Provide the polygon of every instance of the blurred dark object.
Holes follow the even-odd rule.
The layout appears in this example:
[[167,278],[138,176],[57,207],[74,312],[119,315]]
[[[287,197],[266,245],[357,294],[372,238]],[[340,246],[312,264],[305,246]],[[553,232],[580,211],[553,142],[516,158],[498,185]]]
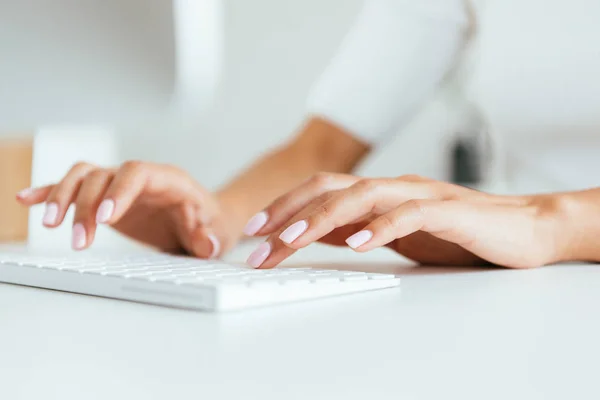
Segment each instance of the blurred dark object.
[[450,182],[469,187],[475,186],[481,183],[483,178],[482,164],[481,160],[482,154],[478,141],[473,138],[458,136],[451,149],[450,159],[451,163],[450,174]]

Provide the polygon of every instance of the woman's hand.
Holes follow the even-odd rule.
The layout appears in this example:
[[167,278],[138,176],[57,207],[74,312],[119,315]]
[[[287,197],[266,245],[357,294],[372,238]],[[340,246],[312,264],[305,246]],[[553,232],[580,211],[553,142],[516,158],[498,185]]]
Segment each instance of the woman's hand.
[[216,257],[227,247],[231,245],[228,223],[216,197],[197,183],[186,172],[171,166],[131,161],[116,169],[101,168],[85,163],[76,163],[60,182],[44,187],[23,190],[16,197],[23,204],[29,206],[40,203],[47,203],[43,224],[51,229],[62,224],[69,206],[74,203],[76,209],[73,224],[72,247],[78,250],[88,248],[93,242],[97,224],[107,224],[125,235],[163,251],[177,253],[184,252],[203,258]]
[[[415,261],[427,264],[460,265],[492,264],[516,268],[533,267],[559,261],[563,251],[560,231],[563,216],[559,196],[536,196],[516,197],[491,195],[455,185],[414,176],[406,176],[395,179],[363,179],[347,175],[322,174],[278,199],[250,221],[257,235],[268,235],[267,240],[249,257],[248,262],[252,267],[272,268],[298,250],[316,241],[334,245],[349,246],[357,252],[365,252],[379,247],[386,246]],[[257,221],[265,221],[260,229],[256,229]]]

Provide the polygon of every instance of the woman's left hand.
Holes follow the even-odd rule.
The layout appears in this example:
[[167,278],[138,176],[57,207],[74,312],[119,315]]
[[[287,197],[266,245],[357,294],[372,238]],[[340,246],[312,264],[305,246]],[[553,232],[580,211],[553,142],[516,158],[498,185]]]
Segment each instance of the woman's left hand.
[[560,261],[565,240],[561,236],[561,227],[564,221],[562,210],[563,204],[559,195],[523,196],[501,196],[488,194],[451,184],[414,176],[408,176],[392,179],[364,179],[348,175],[332,174],[321,174],[274,201],[256,218],[266,222],[255,235],[268,235],[267,240],[259,246],[249,258],[247,263],[256,268],[272,268],[300,249],[314,242],[350,247],[358,253],[385,246],[408,258],[423,264],[454,265],[468,265],[491,264],[514,268],[529,268]]

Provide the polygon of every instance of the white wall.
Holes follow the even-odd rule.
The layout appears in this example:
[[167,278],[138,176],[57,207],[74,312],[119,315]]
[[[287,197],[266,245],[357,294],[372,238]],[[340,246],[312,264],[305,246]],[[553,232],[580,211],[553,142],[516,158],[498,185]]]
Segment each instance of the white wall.
[[[135,158],[174,163],[188,170],[199,180],[210,187],[218,186],[270,147],[279,143],[294,133],[304,117],[304,101],[311,84],[323,69],[355,17],[361,5],[362,0],[314,0],[292,1],[264,0],[229,0],[224,2],[224,35],[223,70],[213,109],[203,118],[186,127],[145,127],[137,134],[129,134],[124,139],[123,158]],[[443,102],[434,101],[402,133],[396,140],[374,156],[360,172],[369,175],[398,175],[406,173],[417,173],[438,178],[444,177],[445,159],[441,138],[450,120]]]
[[[120,159],[137,159],[173,163],[187,169],[209,188],[220,185],[270,147],[280,143],[294,133],[304,118],[304,101],[311,85],[325,67],[360,9],[363,0],[313,0],[291,1],[265,0],[201,0],[204,6],[222,5],[223,47],[218,60],[207,58],[204,65],[220,65],[221,69],[214,100],[209,110],[198,110],[197,118],[189,120],[174,120],[153,112],[146,125],[121,126],[119,132],[122,150]],[[136,105],[135,96],[162,100],[174,85],[173,35],[169,2],[133,0],[56,1],[43,7],[34,7],[35,0],[17,2],[0,2],[0,50],[12,56],[0,66],[0,82],[5,98],[0,97],[1,108],[12,117],[34,118],[34,109],[48,111],[60,121],[77,123],[85,114],[117,109],[129,110],[126,105]],[[370,175],[398,175],[406,173],[417,173],[440,178],[445,164],[440,138],[448,122],[443,103],[434,101],[398,138],[370,160],[361,172]],[[197,37],[207,52],[215,42],[213,37]],[[180,4],[199,4],[200,0],[178,0]],[[6,121],[0,121],[0,135],[4,132]],[[19,94],[20,108],[16,104],[14,94]],[[67,97],[62,95],[66,87],[70,88]],[[150,95],[154,89],[162,95]]]
[[0,107],[2,114],[0,121],[0,132],[30,129],[40,125],[89,124],[105,124],[142,115],[154,114],[158,110],[164,110],[169,101],[175,75],[173,14],[171,4],[162,0],[109,0],[97,1],[55,0],[50,2],[33,0],[6,1],[0,0]]

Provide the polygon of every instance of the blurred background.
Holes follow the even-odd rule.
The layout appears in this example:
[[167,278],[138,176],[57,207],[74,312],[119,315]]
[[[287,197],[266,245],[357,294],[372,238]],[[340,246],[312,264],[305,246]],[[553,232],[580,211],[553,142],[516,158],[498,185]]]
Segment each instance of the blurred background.
[[[284,2],[273,0],[204,0],[182,1],[150,0],[56,0],[51,2],[26,0],[17,2],[1,0],[0,50],[12,56],[0,65],[1,104],[4,110],[0,130],[4,136],[57,125],[108,126],[117,133],[120,160],[135,158],[177,163],[190,171],[207,186],[218,185],[267,148],[276,145],[294,133],[304,117],[304,103],[310,86],[322,71],[359,11],[363,0],[309,0]],[[448,110],[441,97],[432,102],[388,149],[367,166],[373,173],[385,171],[386,154],[396,170],[443,177],[444,166],[440,159],[440,136],[430,134],[448,128]],[[192,94],[182,114],[173,103],[173,97],[183,86]],[[409,141],[412,151],[401,151],[407,145]],[[240,146],[231,147],[233,138]],[[414,151],[415,145],[427,152]]]
[[[62,176],[70,164],[81,159],[108,165],[134,159],[176,164],[187,170],[208,188],[216,188],[263,152],[293,135],[305,116],[305,100],[312,83],[324,69],[361,7],[363,0],[314,0],[292,1],[264,0],[92,0],[16,1],[0,0],[0,134],[0,140],[31,139],[34,147],[32,184],[43,184]],[[393,142],[376,152],[358,173],[372,175],[397,175],[413,173],[446,180],[456,170],[451,143],[456,133],[474,128],[466,125],[460,110],[451,107],[452,89],[446,88],[424,108]],[[37,221],[29,226],[47,240],[51,238],[39,228]],[[2,169],[4,183],[8,180],[7,171]],[[55,240],[69,242],[54,236]]]

